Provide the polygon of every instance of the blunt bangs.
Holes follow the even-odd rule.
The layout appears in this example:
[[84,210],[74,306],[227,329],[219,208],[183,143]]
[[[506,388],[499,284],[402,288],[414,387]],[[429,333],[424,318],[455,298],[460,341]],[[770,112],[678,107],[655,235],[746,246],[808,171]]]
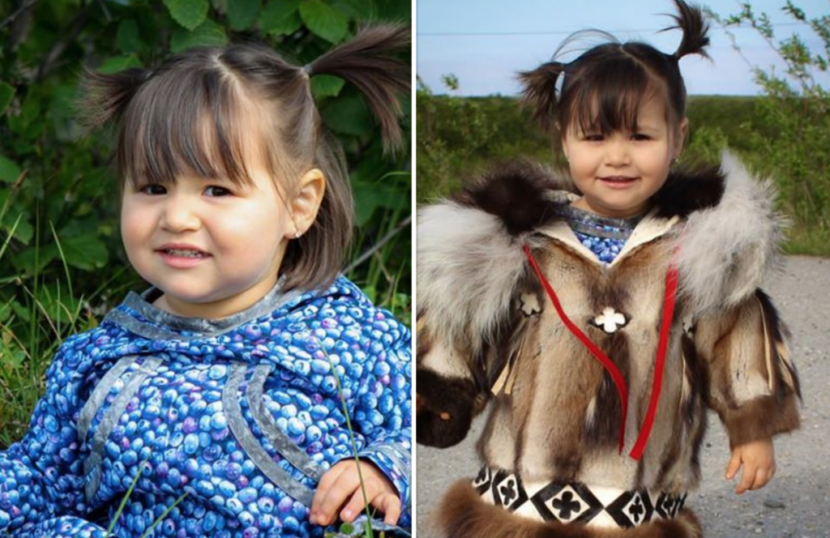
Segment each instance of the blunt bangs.
[[639,44],[618,44],[614,43],[592,49],[576,62],[580,66],[572,73],[566,74],[566,84],[563,88],[559,110],[559,121],[561,133],[566,134],[571,127],[583,133],[591,132],[606,135],[617,131],[634,132],[639,128],[637,123],[640,106],[655,97],[665,100],[666,120],[670,122],[674,103],[670,103],[666,83],[641,60],[625,49]]
[[193,175],[209,179],[226,178],[238,186],[252,183],[245,164],[245,158],[265,149],[246,147],[252,143],[262,144],[261,127],[262,115],[256,113],[252,102],[243,95],[238,84],[227,74],[217,60],[222,51],[214,49],[202,49],[191,56],[176,59],[160,68],[139,90],[125,112],[119,135],[117,162],[122,185],[129,183],[169,184],[175,182],[177,175]]

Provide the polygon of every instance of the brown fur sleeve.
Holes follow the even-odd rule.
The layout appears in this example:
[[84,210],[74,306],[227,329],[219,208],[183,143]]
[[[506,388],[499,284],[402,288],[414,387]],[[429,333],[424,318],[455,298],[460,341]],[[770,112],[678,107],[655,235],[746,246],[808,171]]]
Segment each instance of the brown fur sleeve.
[[727,430],[732,447],[797,429],[800,424],[798,404],[801,396],[797,372],[790,358],[787,343],[789,334],[770,299],[763,291],[758,290],[750,298],[728,311],[707,315],[696,321],[694,339],[698,356],[704,361],[709,377],[709,404],[719,415]]
[[416,439],[418,443],[443,448],[455,445],[465,438],[469,430],[472,419],[486,404],[486,392],[483,377],[477,370],[470,352],[463,346],[441,342],[427,326],[425,317],[420,317],[416,326],[417,347],[416,352],[416,386],[417,398]]

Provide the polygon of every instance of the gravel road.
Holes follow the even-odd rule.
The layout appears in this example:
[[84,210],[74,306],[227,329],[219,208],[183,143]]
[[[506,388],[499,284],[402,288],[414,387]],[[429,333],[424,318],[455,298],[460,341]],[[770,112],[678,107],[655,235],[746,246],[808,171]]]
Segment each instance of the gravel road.
[[[830,390],[830,259],[803,257],[787,257],[782,271],[770,279],[765,288],[770,293],[793,334],[792,353],[800,374],[804,399],[802,410],[803,423],[800,432],[776,438],[777,474],[773,481],[763,489],[738,496],[734,492],[735,484],[725,481],[723,474],[729,454],[727,441],[716,415],[710,416],[710,427],[703,451],[703,482],[700,490],[690,495],[687,504],[701,517],[707,538],[746,538],[750,537],[805,538],[830,537]],[[441,450],[417,446],[417,537],[424,538],[436,536],[430,525],[430,515],[448,484],[457,478],[475,475],[479,467],[474,446],[484,422],[480,419],[474,423],[472,432],[463,443],[450,449]]]

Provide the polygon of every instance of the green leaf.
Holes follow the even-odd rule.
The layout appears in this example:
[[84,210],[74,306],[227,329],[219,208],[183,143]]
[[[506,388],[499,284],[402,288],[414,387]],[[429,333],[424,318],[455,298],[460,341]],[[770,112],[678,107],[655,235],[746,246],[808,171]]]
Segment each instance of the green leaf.
[[347,36],[348,28],[348,21],[342,13],[325,4],[320,0],[309,0],[302,3],[299,8],[300,14],[303,21],[312,33],[332,43],[337,43]]
[[331,129],[339,133],[359,136],[363,136],[371,133],[374,127],[370,113],[362,98],[354,92],[343,96],[323,108],[322,113],[325,124]]
[[398,0],[376,0],[376,10],[374,14],[379,20],[403,21],[407,21],[411,20],[411,3]]
[[98,70],[99,73],[104,74],[111,74],[120,72],[130,68],[143,67],[143,64],[135,55],[131,54],[129,55],[112,57],[105,60]]
[[213,20],[206,20],[203,24],[191,32],[182,29],[178,29],[174,31],[171,41],[171,48],[172,52],[177,53],[192,47],[203,46],[223,46],[227,44],[228,40],[224,28]]
[[54,244],[36,247],[33,246],[21,251],[13,257],[13,264],[19,272],[21,277],[27,277],[41,272],[48,263],[58,258],[58,250]]
[[143,45],[140,37],[140,33],[138,23],[133,19],[124,19],[119,24],[116,37],[116,46],[125,54],[134,54],[139,52]]
[[410,202],[409,198],[401,196],[400,190],[388,185],[384,185],[363,183],[353,185],[356,213],[358,226],[362,226],[368,222],[376,210],[380,208],[386,208],[394,210],[401,210],[409,208]]
[[231,0],[228,5],[227,15],[232,29],[236,31],[248,30],[258,19],[261,7],[261,0]]
[[11,183],[17,180],[20,176],[22,172],[19,166],[14,162],[0,154],[0,181],[8,183]]
[[297,12],[301,0],[276,0],[268,3],[262,11],[258,23],[260,30],[265,33],[275,35],[290,34],[296,31],[302,25]]
[[12,131],[20,137],[29,140],[31,140],[39,134],[43,127],[41,111],[41,97],[46,93],[43,86],[31,87],[22,103],[20,114],[7,117],[8,124]]
[[348,523],[344,523],[340,526],[340,530],[339,528],[341,534],[350,535],[354,532],[354,527],[352,524]]
[[13,214],[7,214],[3,220],[2,227],[6,233],[10,233],[14,230],[13,238],[26,245],[30,243],[34,235],[34,228],[27,218],[25,214],[17,213]]
[[375,11],[374,0],[334,0],[333,7],[342,13],[346,14],[349,18],[357,20],[373,20],[377,18]]
[[2,115],[10,103],[15,93],[15,88],[5,83],[0,83],[0,115]]
[[167,7],[173,19],[183,27],[192,31],[204,23],[207,18],[209,8],[209,4],[208,0],[164,0],[164,3]]
[[106,264],[107,258],[107,251],[103,242],[93,232],[81,235],[63,237],[62,233],[58,235],[61,249],[65,258],[66,263],[79,269],[88,271],[97,268],[101,268]]
[[338,77],[327,75],[319,75],[311,78],[311,87],[313,95],[317,98],[326,97],[333,97],[339,94],[344,85],[344,80]]

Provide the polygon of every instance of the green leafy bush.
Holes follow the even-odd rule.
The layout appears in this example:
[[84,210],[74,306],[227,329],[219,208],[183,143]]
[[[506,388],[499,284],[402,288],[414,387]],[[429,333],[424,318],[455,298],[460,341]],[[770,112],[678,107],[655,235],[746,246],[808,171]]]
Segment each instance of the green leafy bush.
[[[69,334],[95,326],[102,315],[122,299],[127,290],[145,286],[132,271],[121,248],[117,225],[117,183],[111,162],[113,134],[103,131],[84,137],[74,117],[82,64],[106,73],[155,64],[168,55],[198,45],[219,45],[240,41],[264,41],[300,64],[309,62],[369,22],[410,20],[410,3],[399,0],[79,0],[60,1],[0,0],[0,321],[0,446],[5,446],[24,432],[31,410],[42,389],[43,373],[59,343]],[[410,314],[410,179],[408,155],[384,156],[376,126],[358,92],[334,77],[314,77],[312,87],[326,125],[342,140],[351,167],[360,228],[349,275],[376,301],[406,321]],[[406,101],[405,131],[410,132],[410,104]]]
[[[775,178],[780,192],[779,205],[792,221],[788,248],[791,252],[828,255],[830,251],[830,188],[826,172],[830,166],[830,88],[826,87],[830,49],[830,13],[809,18],[803,10],[789,0],[781,8],[793,22],[809,29],[819,43],[818,51],[811,50],[797,32],[783,39],[778,38],[767,14],[754,12],[751,3],[742,3],[740,13],[724,17],[714,13],[709,14],[728,30],[736,25],[747,25],[755,29],[784,64],[784,70],[778,70],[765,66],[752,66],[756,82],[764,93],[756,104],[757,129],[747,132],[748,144],[752,149],[747,158],[751,167],[761,173]],[[740,44],[733,40],[736,50],[741,53]]]

